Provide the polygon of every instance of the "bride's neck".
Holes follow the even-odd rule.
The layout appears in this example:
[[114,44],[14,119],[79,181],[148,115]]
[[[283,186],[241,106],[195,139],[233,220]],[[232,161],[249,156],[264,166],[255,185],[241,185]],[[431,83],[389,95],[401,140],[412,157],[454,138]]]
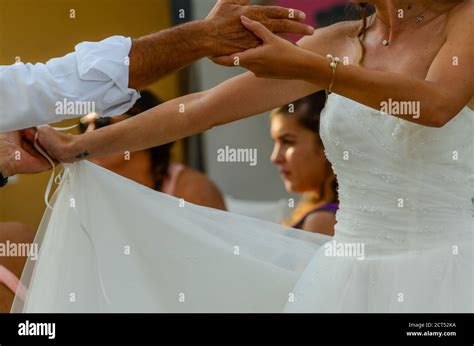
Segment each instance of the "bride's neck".
[[381,36],[389,38],[391,41],[405,31],[412,31],[421,25],[417,22],[417,18],[422,16],[423,23],[430,21],[443,11],[443,7],[447,6],[449,2],[440,1],[435,3],[431,0],[367,0],[366,2],[371,4],[375,7],[376,11],[374,15],[374,21],[371,26],[375,32],[381,32]]

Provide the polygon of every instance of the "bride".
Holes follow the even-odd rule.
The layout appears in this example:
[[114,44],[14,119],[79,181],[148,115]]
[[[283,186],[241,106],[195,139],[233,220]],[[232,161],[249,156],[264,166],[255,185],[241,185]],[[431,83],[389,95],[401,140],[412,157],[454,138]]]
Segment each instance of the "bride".
[[[30,287],[26,302],[17,302],[15,311],[214,311],[357,312],[474,312],[473,221],[471,200],[474,196],[473,123],[474,1],[371,0],[377,11],[367,18],[366,3],[358,2],[363,20],[339,23],[316,31],[312,37],[303,39],[297,46],[274,35],[258,23],[243,17],[241,23],[263,40],[262,46],[233,56],[212,58],[215,62],[229,66],[241,65],[251,71],[206,91],[178,98],[126,121],[79,136],[61,134],[48,127],[38,128],[37,139],[52,157],[67,164],[62,185],[54,199],[54,210],[46,214],[38,236],[42,244],[39,262],[28,266],[21,280]],[[321,136],[339,182],[340,207],[333,239],[288,229],[239,216],[189,205],[181,209],[172,198],[153,193],[86,162],[72,164],[80,159],[141,150],[163,144],[278,107],[325,88],[328,92],[327,104],[321,116]]]

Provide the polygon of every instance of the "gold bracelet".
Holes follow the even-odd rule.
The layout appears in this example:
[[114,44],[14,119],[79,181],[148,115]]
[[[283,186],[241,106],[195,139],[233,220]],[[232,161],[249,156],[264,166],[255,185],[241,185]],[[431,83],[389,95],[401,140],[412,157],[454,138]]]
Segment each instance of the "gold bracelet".
[[341,60],[337,57],[333,57],[330,53],[329,55],[328,53],[326,57],[330,60],[330,66],[332,70],[333,74],[332,75],[332,79],[328,89],[326,91],[326,96],[329,96],[332,92],[332,88],[335,80],[335,76],[338,65],[340,61]]

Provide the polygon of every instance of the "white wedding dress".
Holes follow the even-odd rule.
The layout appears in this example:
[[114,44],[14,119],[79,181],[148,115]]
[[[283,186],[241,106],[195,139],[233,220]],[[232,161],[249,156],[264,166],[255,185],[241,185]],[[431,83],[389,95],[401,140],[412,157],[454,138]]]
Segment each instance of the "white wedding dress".
[[45,214],[36,241],[41,244],[39,261],[29,261],[22,277],[22,283],[29,291],[25,302],[17,297],[12,311],[17,312],[474,312],[473,219],[471,200],[474,196],[474,112],[467,107],[443,128],[428,128],[383,114],[342,96],[331,94],[322,115],[321,135],[339,181],[340,204],[334,238],[286,228],[268,222],[188,204],[166,195],[155,192],[87,162],[66,166],[61,185],[53,199],[54,209]]

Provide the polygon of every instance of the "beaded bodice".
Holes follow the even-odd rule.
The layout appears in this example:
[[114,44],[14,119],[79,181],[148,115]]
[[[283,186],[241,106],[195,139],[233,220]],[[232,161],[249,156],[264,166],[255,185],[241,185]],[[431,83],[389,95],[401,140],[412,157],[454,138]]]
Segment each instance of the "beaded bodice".
[[474,111],[466,106],[458,115],[442,128],[430,128],[387,115],[347,98],[333,93],[329,97],[327,104],[321,116],[321,134],[327,155],[338,178],[340,206],[337,216],[336,238],[357,241],[393,248],[417,248],[459,237],[472,237],[473,230],[472,199],[474,195]]

